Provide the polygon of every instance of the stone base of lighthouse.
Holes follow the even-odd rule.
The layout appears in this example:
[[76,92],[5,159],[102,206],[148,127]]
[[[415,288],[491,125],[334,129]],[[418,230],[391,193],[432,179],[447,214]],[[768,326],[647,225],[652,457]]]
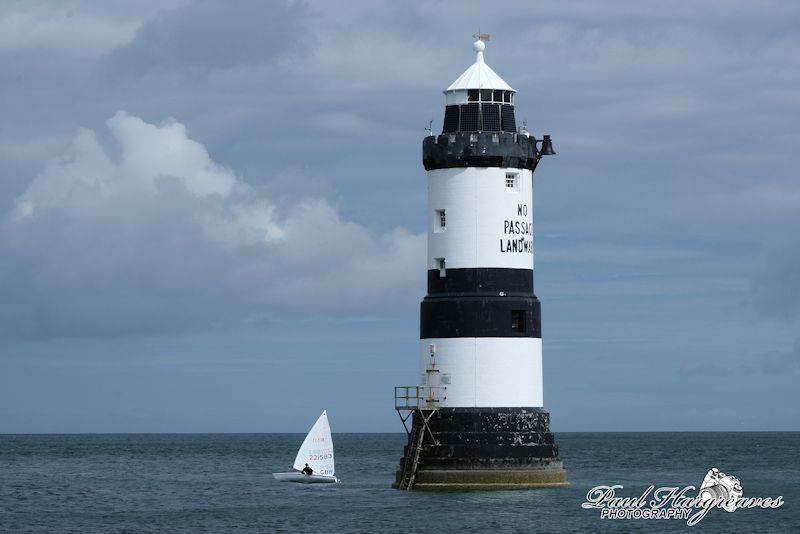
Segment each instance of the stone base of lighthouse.
[[567,486],[568,482],[549,423],[549,413],[540,408],[440,408],[428,414],[427,428],[421,412],[414,412],[412,429],[393,487],[399,487],[406,465],[416,457],[414,438],[418,432],[425,432],[418,458],[412,489],[420,490],[493,490]]

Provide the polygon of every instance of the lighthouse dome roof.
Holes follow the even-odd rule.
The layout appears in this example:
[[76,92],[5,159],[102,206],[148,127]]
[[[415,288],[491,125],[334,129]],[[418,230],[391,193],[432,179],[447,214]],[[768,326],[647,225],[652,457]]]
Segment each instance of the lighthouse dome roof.
[[453,91],[472,89],[493,89],[511,91],[515,91],[512,87],[507,84],[495,71],[484,62],[483,53],[485,46],[484,41],[478,40],[472,45],[476,53],[476,61],[455,80],[444,92],[447,93]]

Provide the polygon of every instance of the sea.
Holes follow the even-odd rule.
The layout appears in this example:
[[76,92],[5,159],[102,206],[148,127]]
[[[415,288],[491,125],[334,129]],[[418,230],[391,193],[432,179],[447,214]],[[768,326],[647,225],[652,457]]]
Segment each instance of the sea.
[[[391,486],[405,440],[405,434],[334,434],[336,468],[341,484],[304,485],[276,482],[270,473],[289,469],[304,434],[148,434],[0,435],[0,532],[208,532],[409,533],[647,532],[700,531],[723,532],[800,532],[800,432],[749,433],[559,433],[556,437],[571,485],[565,488],[500,491],[458,491],[430,492],[393,490]],[[649,488],[699,486],[708,470],[714,467],[739,479],[745,497],[783,497],[781,508],[724,510],[712,508],[698,524],[689,527],[684,519],[602,519],[601,510],[581,508],[592,487],[620,485],[617,496],[636,497]]]

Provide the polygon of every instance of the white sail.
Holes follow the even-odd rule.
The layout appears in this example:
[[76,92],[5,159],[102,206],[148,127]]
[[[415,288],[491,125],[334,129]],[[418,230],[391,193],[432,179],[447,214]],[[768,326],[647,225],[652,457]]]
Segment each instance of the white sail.
[[315,475],[334,476],[335,472],[332,437],[326,411],[323,412],[309,432],[302,444],[294,462],[294,469],[302,470],[306,463],[313,469]]

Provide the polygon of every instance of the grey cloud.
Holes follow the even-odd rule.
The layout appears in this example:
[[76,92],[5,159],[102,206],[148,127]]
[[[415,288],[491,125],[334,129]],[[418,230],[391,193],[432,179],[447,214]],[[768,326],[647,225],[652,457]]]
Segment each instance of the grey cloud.
[[769,374],[775,374],[794,373],[800,370],[800,338],[795,340],[792,350],[788,351],[771,351],[766,353],[760,361],[760,367],[763,372]]
[[766,317],[773,319],[791,320],[800,316],[800,236],[795,235],[790,237],[770,239],[758,268],[752,279],[751,288],[752,299],[757,310]]
[[298,1],[263,2],[255,0],[247,0],[231,4],[206,0],[196,0],[189,3],[161,13],[142,24],[131,41],[114,49],[101,63],[100,72],[107,75],[124,77],[139,76],[149,73],[168,74],[184,71],[211,71],[249,64],[285,62],[304,57],[313,49],[314,38],[308,28],[309,19],[313,16],[305,4]]
[[382,233],[343,219],[329,201],[311,196],[277,210],[274,202],[243,182],[233,171],[214,162],[203,145],[189,138],[183,125],[173,120],[153,125],[120,111],[107,122],[120,155],[117,160],[101,147],[93,130],[79,131],[69,151],[55,160],[33,180],[0,224],[0,290],[5,296],[0,313],[5,333],[34,337],[107,335],[177,330],[253,320],[276,314],[348,314],[391,312],[414,303],[424,271],[424,237],[399,228]]
[[707,377],[742,377],[758,375],[788,376],[800,372],[800,338],[797,338],[790,350],[772,350],[753,357],[749,356],[743,359],[737,356],[726,358],[724,362],[717,360],[711,361],[707,360],[694,362],[683,365],[678,369],[679,374],[686,376]]
[[[105,133],[104,121],[120,108],[152,124],[174,115],[213,156],[205,171],[235,179],[228,196],[192,194],[189,171],[165,167],[146,173],[150,189],[76,181],[34,218],[3,223],[0,239],[0,288],[7,303],[0,310],[3,327],[33,336],[165,331],[234,323],[240,328],[271,314],[368,315],[393,304],[405,327],[381,322],[413,348],[413,330],[423,283],[425,176],[420,164],[420,139],[430,118],[441,127],[442,91],[473,60],[470,35],[479,28],[493,34],[485,59],[519,92],[518,111],[535,134],[552,133],[559,155],[542,163],[536,172],[537,291],[544,307],[548,403],[562,421],[582,408],[595,401],[598,380],[647,405],[647,387],[686,392],[686,401],[707,402],[705,382],[727,371],[753,409],[765,414],[791,394],[797,374],[771,374],[765,347],[797,336],[800,262],[793,234],[800,224],[796,170],[800,165],[798,10],[793,2],[718,1],[510,3],[503,9],[486,9],[485,2],[335,2],[311,0],[305,5],[287,4],[286,31],[268,17],[269,3],[148,0],[124,3],[69,0],[75,11],[71,24],[90,22],[85,39],[70,40],[74,26],[22,35],[21,47],[8,32],[0,81],[0,214],[16,208],[37,181],[53,192],[67,160],[41,171],[52,155],[75,156],[63,147],[81,125],[95,132],[113,177],[121,175],[120,143]],[[25,1],[1,4],[0,16],[41,6],[61,17],[61,3]],[[684,361],[718,363],[678,378],[666,380]],[[299,327],[291,341],[300,355],[318,338]],[[267,223],[296,240],[259,242]],[[653,428],[652,414],[641,414],[629,428]],[[331,230],[322,241],[301,231],[318,225]],[[364,328],[341,327],[342,339],[361,339]],[[730,398],[729,385],[717,383],[720,398]],[[735,416],[726,416],[719,428],[739,425]],[[98,63],[97,54],[126,41]],[[780,428],[796,428],[794,411]],[[734,371],[720,364],[733,355]],[[307,322],[317,329],[327,318]],[[661,349],[662,358],[642,357]]]

